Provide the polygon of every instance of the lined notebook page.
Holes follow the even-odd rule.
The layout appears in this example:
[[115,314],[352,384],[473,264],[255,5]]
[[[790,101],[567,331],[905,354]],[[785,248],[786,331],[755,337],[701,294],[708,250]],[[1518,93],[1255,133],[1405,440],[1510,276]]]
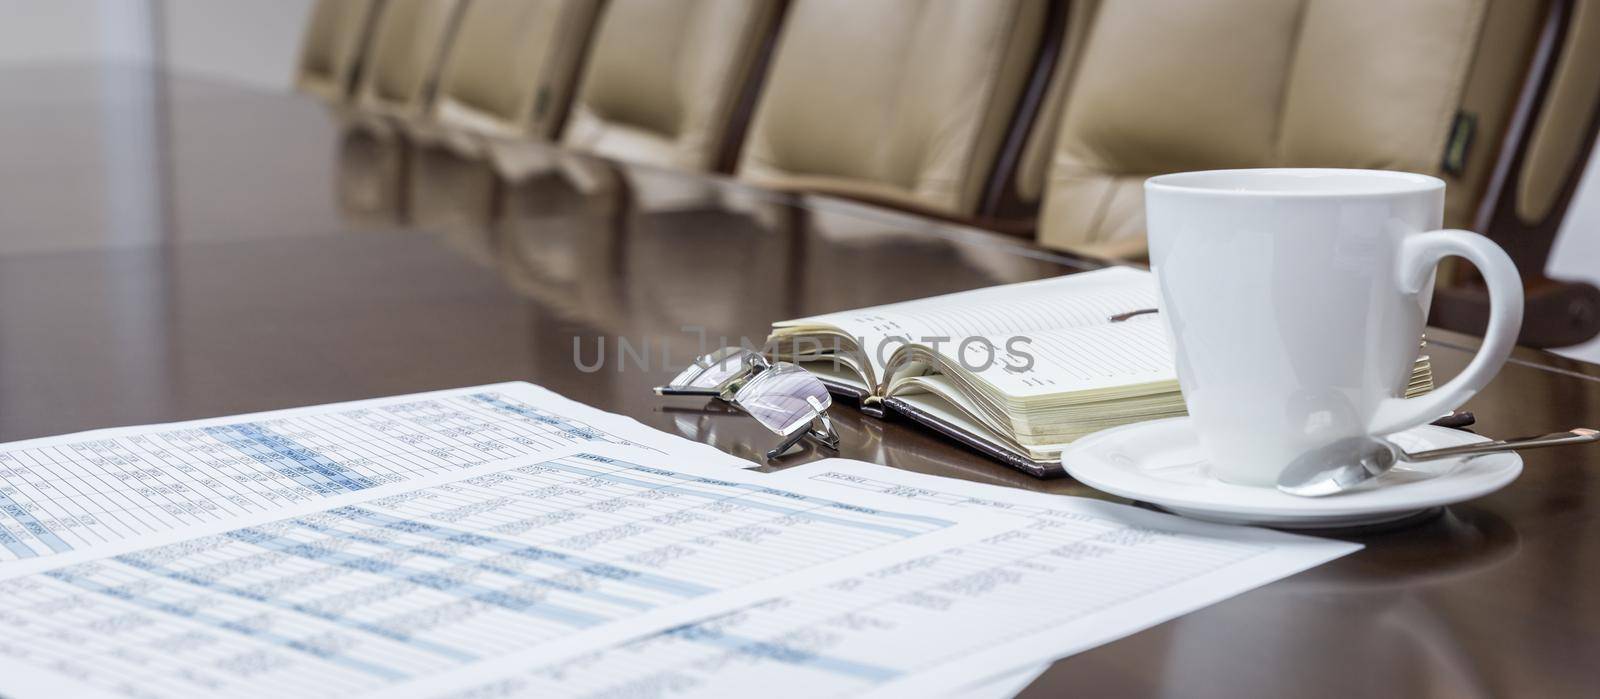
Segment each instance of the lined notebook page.
[[777,325],[832,325],[860,339],[874,369],[881,377],[883,360],[888,359],[903,337],[924,345],[931,337],[949,337],[951,346],[969,336],[1005,337],[1054,328],[1068,328],[1107,324],[1110,316],[1157,305],[1154,277],[1147,271],[1123,267],[1115,267],[1054,278],[987,288],[788,321]]
[[[1019,397],[1113,388],[1160,381],[1176,381],[1176,375],[1166,331],[1158,316],[1148,314],[1124,322],[1074,328],[1046,329],[1025,334],[1032,341],[1016,348],[1032,357],[1031,369],[1027,357],[1007,351],[1002,344],[994,362],[974,373],[1007,396]],[[984,366],[986,357],[982,349],[969,344],[964,358],[952,351],[941,353],[974,369]]]

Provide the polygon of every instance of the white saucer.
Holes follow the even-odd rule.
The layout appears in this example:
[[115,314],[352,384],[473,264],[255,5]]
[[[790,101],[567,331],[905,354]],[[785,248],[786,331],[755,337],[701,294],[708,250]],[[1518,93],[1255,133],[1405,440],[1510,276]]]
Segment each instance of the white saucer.
[[[1336,528],[1389,523],[1416,516],[1435,508],[1487,495],[1512,482],[1522,471],[1522,459],[1513,452],[1399,465],[1390,472],[1352,491],[1322,498],[1301,498],[1269,488],[1227,484],[1209,476],[1210,466],[1187,416],[1128,425],[1099,432],[1077,441],[1063,453],[1063,465],[1073,478],[1098,490],[1153,505],[1180,515],[1211,521],[1295,529]],[[1486,441],[1482,436],[1443,427],[1422,426],[1389,437],[1407,452]]]

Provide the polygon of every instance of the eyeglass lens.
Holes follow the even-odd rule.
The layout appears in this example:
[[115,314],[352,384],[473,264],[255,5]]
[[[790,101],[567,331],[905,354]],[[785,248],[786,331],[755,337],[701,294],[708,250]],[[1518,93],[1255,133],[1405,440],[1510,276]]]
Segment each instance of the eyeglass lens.
[[701,357],[674,378],[669,385],[678,388],[720,389],[730,381],[746,373],[747,362],[757,354],[747,349],[735,347],[727,347]]
[[769,429],[779,434],[788,435],[807,427],[819,413],[831,406],[831,397],[826,388],[818,379],[802,368],[792,363],[779,362],[757,375],[737,391],[734,400],[738,405]]

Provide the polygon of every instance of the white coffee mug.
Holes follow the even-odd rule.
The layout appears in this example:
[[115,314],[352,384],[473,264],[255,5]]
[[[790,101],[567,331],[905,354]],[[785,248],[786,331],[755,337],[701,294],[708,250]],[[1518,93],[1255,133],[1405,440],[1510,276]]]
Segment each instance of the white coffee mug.
[[[1161,315],[1170,330],[1183,397],[1216,477],[1237,484],[1272,486],[1283,468],[1297,455],[1346,437],[1390,434],[1433,421],[1465,403],[1495,375],[1510,353],[1520,328],[1523,303],[1521,281],[1509,256],[1485,237],[1466,231],[1440,230],[1446,184],[1435,177],[1400,172],[1326,169],[1259,169],[1178,173],[1150,178],[1145,185],[1151,263],[1158,280]],[[1481,349],[1460,375],[1422,397],[1403,398],[1419,347],[1439,260],[1452,255],[1466,258],[1480,270],[1492,297],[1489,321]]]

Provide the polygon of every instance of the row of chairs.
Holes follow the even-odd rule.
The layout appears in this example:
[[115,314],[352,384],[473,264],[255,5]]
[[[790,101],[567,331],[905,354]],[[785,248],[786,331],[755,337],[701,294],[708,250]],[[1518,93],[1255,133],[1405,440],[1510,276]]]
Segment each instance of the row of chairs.
[[[1600,125],[1600,0],[475,0],[320,0],[306,34],[297,84],[343,109],[401,125],[409,137],[426,141],[461,133],[540,141],[630,162],[723,173],[766,187],[843,195],[1005,231],[1026,231],[1047,247],[1100,257],[1135,257],[1144,251],[1142,180],[1155,173],[1214,168],[1286,166],[1385,168],[1436,174],[1449,182],[1445,225],[1484,231],[1512,253],[1530,284],[1530,302],[1563,310],[1544,314],[1531,307],[1533,344],[1564,344],[1600,328],[1600,290],[1543,279],[1555,233]],[[1469,284],[1435,309],[1470,328],[1486,309]]]

